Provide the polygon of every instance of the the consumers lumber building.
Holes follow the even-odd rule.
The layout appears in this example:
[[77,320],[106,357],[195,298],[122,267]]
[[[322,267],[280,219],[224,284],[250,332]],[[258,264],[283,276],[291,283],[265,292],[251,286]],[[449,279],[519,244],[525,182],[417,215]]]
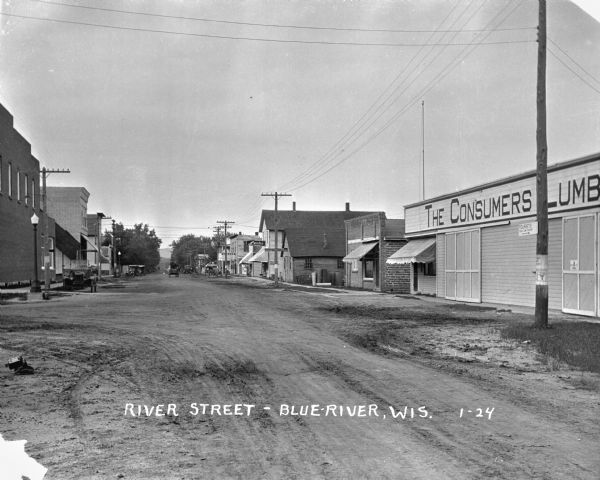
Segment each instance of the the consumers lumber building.
[[[533,306],[535,301],[536,265],[536,171],[525,173],[409,205],[405,207],[405,221],[406,235],[411,241],[387,260],[391,263],[414,263],[413,272],[418,273],[417,265],[431,261],[431,243],[435,241],[435,292],[437,296],[464,301],[497,303]],[[600,227],[600,153],[548,167],[549,248],[548,263],[549,307],[571,313],[600,317],[599,287],[600,283],[598,266]]]

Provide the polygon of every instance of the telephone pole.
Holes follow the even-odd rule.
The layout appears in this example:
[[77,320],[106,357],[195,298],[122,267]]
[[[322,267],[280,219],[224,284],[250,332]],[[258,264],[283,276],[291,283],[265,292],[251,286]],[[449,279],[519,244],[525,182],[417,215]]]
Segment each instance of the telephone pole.
[[224,226],[224,239],[225,243],[224,252],[224,270],[225,278],[229,277],[228,276],[227,263],[227,226],[232,224],[236,222],[232,221],[224,220],[226,221],[217,221],[218,224],[223,224]]
[[[274,252],[274,280],[276,288],[279,284],[278,253],[278,198],[285,196],[291,196],[291,194],[285,193],[273,192],[275,193],[264,193],[260,196],[269,196],[274,197],[275,203],[274,217],[275,237],[274,241],[275,245]],[[270,238],[269,241],[270,244]]]
[[425,198],[425,114],[424,101],[423,99],[421,104],[422,108],[422,200],[426,199]]
[[112,254],[113,274],[113,278],[117,277],[117,270],[116,251],[116,240],[115,236],[116,234],[115,223],[116,223],[114,219],[112,219]]
[[50,287],[50,252],[49,229],[49,224],[47,206],[47,190],[46,186],[47,182],[47,176],[52,173],[70,173],[70,169],[48,169],[44,166],[41,171],[42,175],[42,208],[44,213],[43,218],[43,224],[44,238],[42,247],[44,263],[44,296],[47,298]]
[[97,246],[98,250],[97,254],[98,262],[97,260],[98,274],[98,278],[100,281],[102,277],[101,275],[102,255],[101,251],[102,237],[101,238],[102,232],[102,224],[101,226],[102,219],[112,220],[113,217],[107,216],[100,212],[97,212]]
[[538,229],[536,247],[536,283],[535,316],[534,326],[538,328],[546,328],[548,324],[548,284],[547,280],[548,262],[548,210],[547,187],[547,147],[546,124],[546,0],[539,0],[538,51],[537,78],[537,128],[536,132],[537,156],[536,191]]

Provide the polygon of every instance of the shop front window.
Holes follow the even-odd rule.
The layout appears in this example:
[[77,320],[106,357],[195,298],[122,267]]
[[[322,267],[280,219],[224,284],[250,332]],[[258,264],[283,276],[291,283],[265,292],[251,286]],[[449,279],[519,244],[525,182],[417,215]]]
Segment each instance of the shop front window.
[[373,279],[374,277],[374,273],[375,261],[371,259],[372,260],[364,260],[364,278],[367,279]]

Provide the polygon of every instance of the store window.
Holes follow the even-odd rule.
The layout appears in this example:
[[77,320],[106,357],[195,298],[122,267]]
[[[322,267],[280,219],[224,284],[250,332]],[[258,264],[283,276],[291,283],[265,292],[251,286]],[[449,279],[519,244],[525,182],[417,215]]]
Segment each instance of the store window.
[[49,237],[49,265],[50,269],[54,269],[55,267],[55,246],[54,239],[53,237]]
[[368,260],[364,260],[364,278],[367,279],[374,279],[375,260],[369,259]]
[[436,274],[436,263],[434,262],[429,262],[431,263],[427,263],[423,264],[423,272],[425,276],[435,276]]
[[7,173],[8,179],[8,193],[9,197],[12,197],[13,193],[12,188],[12,165],[9,161],[8,165],[8,169]]
[[313,268],[313,264],[312,259],[311,257],[306,257],[305,259],[304,268],[307,269],[311,269]]

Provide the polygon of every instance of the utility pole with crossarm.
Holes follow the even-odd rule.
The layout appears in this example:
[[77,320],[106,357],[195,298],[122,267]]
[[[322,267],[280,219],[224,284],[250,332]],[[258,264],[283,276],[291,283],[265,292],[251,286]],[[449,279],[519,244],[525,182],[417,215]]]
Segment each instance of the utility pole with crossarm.
[[47,195],[46,180],[48,175],[52,173],[70,173],[70,169],[48,169],[44,166],[41,171],[42,177],[42,208],[44,213],[43,218],[44,223],[43,227],[44,231],[44,239],[42,249],[43,249],[44,269],[44,298],[48,298],[50,286],[50,248],[48,211],[47,210]]
[[291,194],[285,193],[273,192],[275,193],[264,193],[260,196],[269,196],[274,197],[275,201],[274,220],[275,237],[274,242],[275,246],[274,251],[274,278],[275,286],[279,286],[278,249],[278,198],[285,196],[291,196]]
[[224,221],[217,221],[218,224],[223,224],[224,226],[224,243],[225,241],[224,250],[224,272],[225,278],[228,278],[227,259],[227,226],[232,224],[236,222],[233,221],[226,220]]

